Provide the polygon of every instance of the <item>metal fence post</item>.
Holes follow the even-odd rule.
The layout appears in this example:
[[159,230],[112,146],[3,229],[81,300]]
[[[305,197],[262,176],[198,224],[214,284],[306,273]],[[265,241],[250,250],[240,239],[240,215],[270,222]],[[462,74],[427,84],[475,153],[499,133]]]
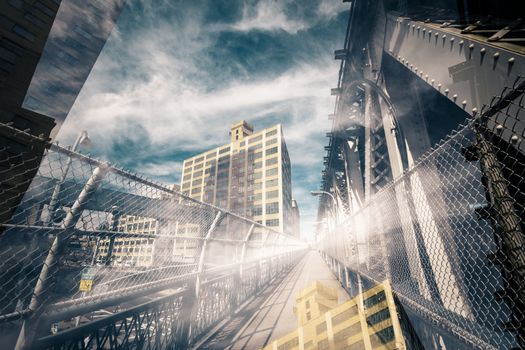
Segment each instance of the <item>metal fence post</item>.
[[[112,219],[111,217],[110,228],[109,226],[110,231],[116,231],[118,227],[118,223],[120,218],[120,213],[117,206],[113,206],[111,209]],[[110,265],[112,261],[112,257],[114,246],[115,239],[114,235],[113,235],[109,237],[109,239],[108,248],[106,258],[104,264],[106,265]]]
[[181,320],[180,329],[180,334],[176,337],[175,349],[186,349],[188,348],[192,318],[191,316],[195,307],[197,299],[195,299],[195,284],[189,283],[187,289],[182,298],[182,303],[180,311]]
[[190,324],[188,332],[188,339],[191,340],[193,329],[193,324],[196,320],[199,304],[199,300],[201,293],[202,275],[204,271],[205,257],[207,249],[208,242],[211,238],[211,236],[222,219],[224,214],[222,211],[218,211],[203,241],[199,258],[196,277],[193,290],[194,290],[194,299],[192,309],[189,315],[190,319]]
[[499,236],[502,252],[505,257],[504,267],[507,281],[506,285],[511,287],[509,291],[503,291],[510,301],[509,305],[515,318],[508,323],[508,329],[516,332],[517,338],[521,348],[525,346],[525,239],[521,227],[521,221],[514,209],[515,200],[511,195],[507,186],[507,182],[491,143],[484,138],[482,121],[475,122],[476,146],[482,171],[487,180],[487,185],[497,222],[501,228]]
[[198,267],[196,281],[195,293],[197,298],[198,298],[200,294],[201,276],[203,272],[204,268],[205,257],[208,243],[216,227],[219,223],[223,215],[223,211],[218,211],[213,222],[212,223],[204,239],[203,243],[199,257]]
[[239,275],[241,279],[242,279],[244,264],[246,252],[246,249],[247,243],[251,237],[253,233],[255,226],[256,225],[252,224],[249,229],[244,239],[242,247],[241,254],[239,270]]
[[109,164],[105,163],[95,169],[68,213],[62,224],[62,230],[55,237],[42,268],[35,287],[29,308],[33,312],[23,322],[15,348],[17,350],[21,350],[30,349],[33,341],[37,334],[38,322],[49,286],[49,280],[56,268],[58,259],[69,236],[68,231],[73,229],[81,216],[84,207],[90,198],[94,193],[107,173],[109,168]]

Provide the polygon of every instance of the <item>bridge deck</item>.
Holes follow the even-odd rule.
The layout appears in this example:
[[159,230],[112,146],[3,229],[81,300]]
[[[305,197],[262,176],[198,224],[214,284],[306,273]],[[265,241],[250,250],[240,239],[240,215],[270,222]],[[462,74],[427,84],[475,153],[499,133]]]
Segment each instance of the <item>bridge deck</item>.
[[303,289],[315,281],[319,281],[328,286],[339,290],[339,303],[349,299],[346,293],[317,252],[311,250],[286,276],[279,278],[267,287],[263,292],[240,311],[232,317],[226,320],[207,335],[195,348],[202,349],[260,349],[270,342],[292,331],[297,328],[297,321],[293,312],[293,307],[295,303],[295,296]]

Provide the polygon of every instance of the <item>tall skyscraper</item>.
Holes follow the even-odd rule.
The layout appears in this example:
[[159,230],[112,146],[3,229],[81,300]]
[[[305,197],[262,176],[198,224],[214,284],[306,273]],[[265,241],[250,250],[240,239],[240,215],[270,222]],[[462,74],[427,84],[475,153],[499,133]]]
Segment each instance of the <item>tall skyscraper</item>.
[[[126,0],[87,1],[83,0],[48,0],[47,2],[52,4],[61,3],[40,59],[37,65],[26,93],[23,104],[23,108],[49,116],[55,119],[56,125],[50,135],[54,137],[67,116],[90,73],[110,34],[124,6]],[[36,7],[41,8],[38,4],[44,1],[34,1]],[[8,2],[23,3],[20,0]]]
[[[67,115],[89,74],[110,33],[122,9],[125,0],[92,1],[76,0],[42,0],[34,1],[12,0],[0,0],[0,122],[45,139],[56,134]],[[31,139],[4,127],[0,127],[0,181],[1,185],[0,223],[7,222],[12,216],[37,170],[45,147],[43,142],[35,142]]]
[[[37,113],[22,108],[23,101],[35,70],[43,51],[59,6],[55,1],[36,1],[31,4],[23,1],[7,0],[0,0],[0,122],[10,124],[14,127],[22,130],[26,130],[36,136],[41,135],[47,138],[56,123],[53,118]],[[36,143],[19,135],[14,135],[10,129],[0,128],[0,181],[1,185],[0,224],[8,221],[16,208],[36,171],[45,148],[43,143]]]
[[257,222],[292,235],[293,229],[291,175],[290,159],[280,124],[255,132],[252,125],[243,120],[231,126],[230,135],[230,143],[199,154],[184,161],[181,188],[184,194],[229,210],[242,216],[250,218]]

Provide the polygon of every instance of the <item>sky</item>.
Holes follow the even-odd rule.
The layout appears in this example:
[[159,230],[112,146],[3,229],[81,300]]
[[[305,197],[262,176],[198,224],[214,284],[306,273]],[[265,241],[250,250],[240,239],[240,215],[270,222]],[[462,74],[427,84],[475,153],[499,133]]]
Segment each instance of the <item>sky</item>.
[[71,144],[81,129],[87,130],[94,145],[89,151],[93,156],[167,184],[180,182],[183,159],[229,142],[229,126],[245,118],[257,131],[281,122],[291,158],[293,197],[297,200],[301,213],[301,227],[303,234],[309,235],[316,218],[318,201],[308,193],[319,188],[326,135],[331,126],[327,116],[333,112],[335,100],[330,94],[330,88],[336,87],[339,62],[333,59],[333,51],[343,46],[349,6],[340,0],[303,0],[299,1],[277,0],[258,1],[238,0],[129,0],[57,137],[61,144]]

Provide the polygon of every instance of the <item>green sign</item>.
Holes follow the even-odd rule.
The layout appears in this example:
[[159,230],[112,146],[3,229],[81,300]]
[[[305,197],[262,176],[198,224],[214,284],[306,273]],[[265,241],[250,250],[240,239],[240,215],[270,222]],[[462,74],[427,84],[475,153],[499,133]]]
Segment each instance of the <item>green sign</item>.
[[95,269],[88,267],[87,267],[83,269],[81,277],[82,280],[94,280],[96,273]]

